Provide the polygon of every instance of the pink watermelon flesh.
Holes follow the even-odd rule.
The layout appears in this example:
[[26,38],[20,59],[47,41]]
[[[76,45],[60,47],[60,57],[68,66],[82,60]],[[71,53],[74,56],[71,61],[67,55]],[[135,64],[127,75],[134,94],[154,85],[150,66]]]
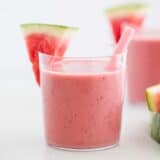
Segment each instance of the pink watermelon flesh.
[[[61,37],[51,36],[43,34],[35,33],[31,33],[33,34],[26,35],[25,39],[28,50],[30,61],[32,62],[35,78],[38,84],[40,85],[40,79],[39,62],[38,53],[41,52],[50,55],[54,55],[56,50],[56,55],[61,56],[63,56],[68,46],[68,45],[70,38],[70,37],[67,38],[62,40],[62,38]],[[58,50],[57,48],[58,46]]]
[[155,100],[156,108],[156,112],[160,112],[160,92],[158,92],[155,96]]
[[118,42],[120,38],[123,26],[126,25],[132,26],[133,27],[137,29],[141,28],[143,24],[145,17],[145,15],[139,15],[141,16],[135,15],[122,15],[124,16],[114,17],[110,17],[110,22],[114,37],[115,41]]

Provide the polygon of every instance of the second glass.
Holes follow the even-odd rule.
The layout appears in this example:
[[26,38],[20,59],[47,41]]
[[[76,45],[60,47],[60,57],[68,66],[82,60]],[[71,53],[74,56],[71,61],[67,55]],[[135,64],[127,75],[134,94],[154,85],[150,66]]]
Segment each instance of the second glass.
[[129,101],[133,103],[143,103],[146,101],[145,94],[146,89],[151,86],[158,84],[160,81],[160,62],[159,64],[160,58],[160,30],[158,29],[143,29],[138,32],[133,39],[130,44],[128,48],[127,68],[128,74],[128,87]]

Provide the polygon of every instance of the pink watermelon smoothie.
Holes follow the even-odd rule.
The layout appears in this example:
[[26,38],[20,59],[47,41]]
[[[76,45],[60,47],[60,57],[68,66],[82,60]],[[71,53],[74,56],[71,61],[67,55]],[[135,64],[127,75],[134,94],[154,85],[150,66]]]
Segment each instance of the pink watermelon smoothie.
[[52,64],[52,68],[49,69],[41,68],[41,82],[43,102],[44,106],[45,126],[47,141],[49,145],[66,148],[83,149],[112,146],[118,143],[120,138],[121,118],[123,100],[124,86],[124,71],[122,67],[111,71],[107,71],[104,69],[106,65],[106,59],[100,60],[94,60],[90,61],[82,59],[77,61],[73,60],[66,59],[60,64]]
[[160,30],[156,30],[150,29],[137,33],[137,34],[130,44],[130,45],[128,49],[128,85],[129,99],[133,102],[145,102],[145,91],[148,87],[156,84],[160,82]]

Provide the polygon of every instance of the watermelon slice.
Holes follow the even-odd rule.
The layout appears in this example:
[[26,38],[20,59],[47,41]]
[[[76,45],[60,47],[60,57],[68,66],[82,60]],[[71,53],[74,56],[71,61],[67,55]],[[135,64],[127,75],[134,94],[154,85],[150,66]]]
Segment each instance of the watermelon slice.
[[146,89],[146,96],[148,107],[151,112],[151,137],[156,141],[159,143],[160,143],[160,85],[156,85],[151,87],[150,87]]
[[78,28],[66,26],[59,25],[43,24],[37,24],[32,23],[28,24],[22,24],[21,27],[23,33],[25,38],[26,44],[28,50],[29,58],[32,64],[35,77],[36,80],[38,84],[40,84],[39,61],[38,53],[41,52],[50,55],[63,56],[66,50],[73,35],[78,29]]
[[153,112],[159,112],[160,114],[160,85],[156,85],[151,87],[150,87],[146,89],[146,97],[149,110]]
[[131,26],[135,28],[139,28],[142,27],[143,23],[145,19],[148,8],[148,6],[147,4],[137,3],[128,3],[130,4],[126,4],[122,5],[107,9],[106,12],[110,22],[114,37],[117,43],[121,35],[122,29],[125,25],[127,25]]
[[151,120],[151,137],[156,141],[159,143],[160,143],[160,113],[154,112],[152,112],[151,117],[152,115]]

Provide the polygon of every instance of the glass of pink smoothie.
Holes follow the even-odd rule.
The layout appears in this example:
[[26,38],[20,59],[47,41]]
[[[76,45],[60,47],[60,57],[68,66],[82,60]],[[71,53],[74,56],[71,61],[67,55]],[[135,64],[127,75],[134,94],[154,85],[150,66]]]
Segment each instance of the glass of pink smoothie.
[[125,71],[125,58],[121,55],[117,55],[118,62],[116,67],[111,70],[107,70],[106,67],[107,63],[111,60],[111,57],[81,58],[65,58],[55,57],[43,54],[40,54],[40,66],[41,84],[44,112],[45,128],[46,140],[49,145],[62,149],[71,150],[84,150],[108,148],[115,146],[119,143],[121,124],[121,118],[124,95]]
[[144,29],[143,31],[139,31],[131,42],[128,49],[127,65],[128,71],[128,90],[129,98],[130,102],[138,103],[141,102],[145,102],[145,91],[147,87],[160,83],[160,30],[152,29]]

